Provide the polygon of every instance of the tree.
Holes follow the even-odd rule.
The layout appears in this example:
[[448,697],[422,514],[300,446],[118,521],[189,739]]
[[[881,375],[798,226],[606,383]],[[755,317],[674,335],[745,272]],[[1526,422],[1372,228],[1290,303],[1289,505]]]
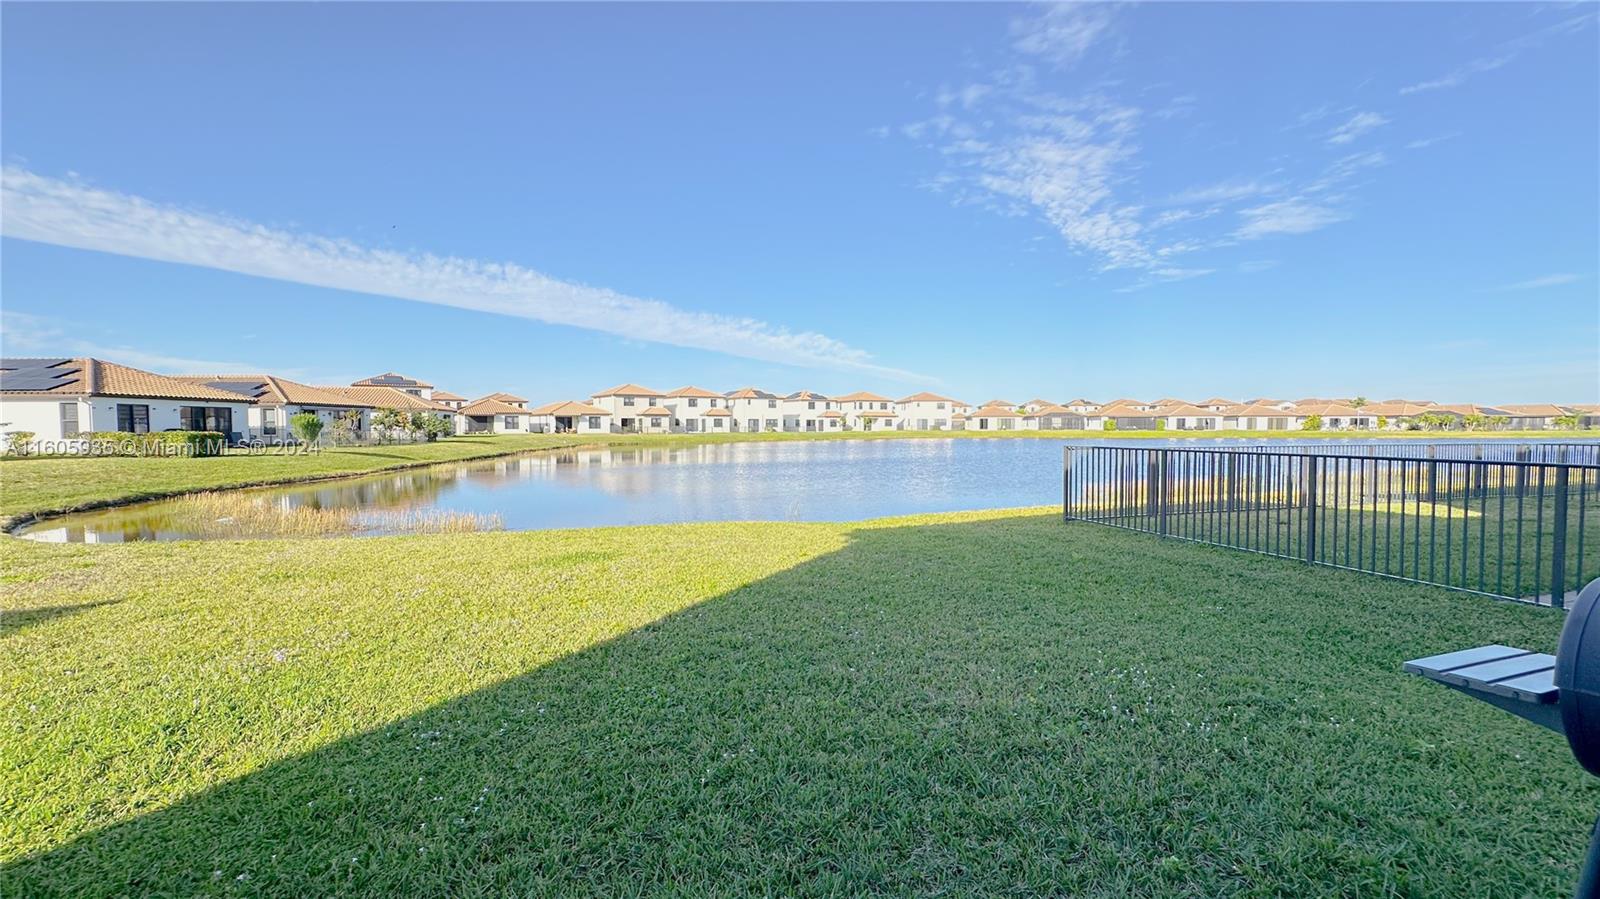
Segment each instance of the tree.
[[1307,431],[1321,431],[1323,422],[1321,415],[1313,414],[1305,418],[1302,423],[1302,430]]
[[1558,416],[1553,418],[1552,422],[1558,428],[1566,430],[1576,430],[1580,429],[1583,415],[1576,413]]
[[1379,430],[1388,429],[1388,417],[1379,415],[1377,419],[1377,426]]
[[36,432],[28,431],[14,431],[6,434],[7,454],[21,456],[29,454]]
[[359,440],[361,428],[361,411],[357,409],[351,409],[339,414],[334,420],[330,431],[332,439],[335,445],[340,446],[353,445]]
[[454,431],[452,423],[444,417],[426,412],[419,411],[410,414],[409,431],[416,437],[420,437],[430,442],[436,441],[439,437],[452,435]]
[[1368,405],[1368,401],[1366,397],[1362,396],[1357,396],[1351,400],[1350,404],[1352,408],[1356,408],[1358,409]]
[[1463,416],[1462,423],[1465,429],[1471,431],[1483,430],[1487,428],[1489,421],[1489,416],[1479,413],[1476,413]]
[[411,420],[410,416],[403,412],[395,409],[383,409],[374,413],[371,422],[373,431],[382,443],[392,439],[400,432],[406,432],[410,430]]
[[1117,420],[1108,418],[1103,421],[1103,430],[1108,431],[1113,431],[1117,430]]
[[303,412],[290,417],[289,424],[292,432],[303,442],[307,444],[315,444],[318,440],[324,427],[324,423],[321,417],[315,413]]

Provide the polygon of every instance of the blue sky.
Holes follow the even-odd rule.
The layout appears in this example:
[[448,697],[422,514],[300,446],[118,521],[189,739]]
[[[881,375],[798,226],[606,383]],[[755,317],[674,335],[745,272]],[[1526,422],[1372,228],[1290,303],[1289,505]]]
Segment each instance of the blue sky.
[[1352,395],[1488,402],[1600,400],[1600,57],[1595,4],[929,5],[543,5],[7,5],[3,41],[2,345],[7,355],[95,354],[166,372],[259,369],[328,384],[395,369],[470,396],[507,388],[540,400],[581,396],[614,383],[909,393],[927,387],[967,399]]

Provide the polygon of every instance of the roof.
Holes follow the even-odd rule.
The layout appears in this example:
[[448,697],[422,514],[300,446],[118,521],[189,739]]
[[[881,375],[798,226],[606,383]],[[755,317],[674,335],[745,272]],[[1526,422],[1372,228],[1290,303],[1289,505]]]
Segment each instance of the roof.
[[886,410],[868,410],[859,413],[858,417],[865,418],[893,418],[898,417],[898,413]]
[[1447,404],[1431,406],[1425,411],[1440,412],[1464,416],[1475,415],[1485,415],[1498,416],[1507,414],[1504,409],[1497,407],[1480,406],[1475,404]]
[[721,398],[721,395],[695,386],[687,386],[678,388],[667,393],[666,396],[671,397],[712,398]]
[[1015,411],[1003,406],[986,406],[970,414],[970,418],[1019,418],[1024,417]]
[[779,398],[774,394],[752,387],[746,387],[724,394],[731,399],[774,399]]
[[1215,417],[1219,415],[1217,411],[1193,404],[1184,402],[1180,402],[1175,404],[1163,406],[1158,413],[1162,415],[1185,417]]
[[1377,414],[1366,407],[1356,408],[1344,403],[1329,401],[1312,403],[1297,404],[1294,413],[1298,416],[1307,416],[1311,415],[1345,417],[1357,416],[1364,417],[1373,417]]
[[706,410],[702,416],[717,417],[732,416],[728,409],[718,407]]
[[467,404],[457,411],[461,414],[471,416],[498,415],[516,415],[529,414],[527,410],[490,397],[485,397]]
[[431,393],[431,399],[434,401],[454,401],[465,402],[467,398],[447,391],[434,389]]
[[611,415],[611,411],[578,401],[557,401],[539,407],[531,411],[510,407],[511,412],[538,415],[561,416],[600,415]]
[[823,412],[819,416],[819,418],[843,418],[843,413],[833,410]]
[[1068,401],[1065,405],[1070,406],[1074,405],[1085,406],[1095,406],[1100,404],[1093,401],[1081,398]]
[[1056,405],[1048,400],[1036,397],[1021,405],[1026,406],[1032,405],[1037,406],[1041,406]]
[[1202,406],[1235,406],[1240,404],[1238,402],[1219,397],[1214,397],[1196,404]]
[[873,393],[862,391],[856,392],[836,397],[835,400],[842,402],[857,402],[861,401],[882,402],[891,402],[890,398]]
[[670,410],[660,406],[651,406],[636,414],[643,416],[669,416],[672,414]]
[[984,407],[995,407],[995,406],[1011,408],[1015,408],[1016,404],[1013,403],[1007,400],[999,399],[991,399],[983,404]]
[[1051,403],[1047,403],[1036,409],[1038,410],[1023,417],[1030,418],[1066,415],[1076,415],[1080,414],[1060,405]]
[[1230,409],[1226,412],[1226,416],[1236,418],[1243,417],[1278,417],[1283,418],[1292,417],[1291,413],[1276,406],[1260,402],[1255,402]]
[[237,392],[191,382],[93,358],[49,358],[18,357],[0,359],[0,393],[16,396],[44,395],[53,396],[109,396],[142,398],[207,400],[251,404],[255,398]]
[[951,398],[927,392],[921,392],[901,399],[896,402],[901,403],[924,402],[940,402],[957,403],[958,401]]
[[289,404],[352,407],[365,407],[360,401],[322,388],[307,385],[270,375],[236,375],[220,374],[173,376],[175,379],[231,392],[262,404],[277,405]]
[[422,398],[397,388],[385,386],[318,386],[320,390],[350,398],[357,404],[377,409],[391,409],[403,411],[453,412],[451,408]]
[[527,403],[528,399],[506,392],[495,392],[479,399],[489,399],[511,404],[520,403]]
[[1133,418],[1149,418],[1158,417],[1160,413],[1155,410],[1148,410],[1136,408],[1137,401],[1115,401],[1102,406],[1096,414],[1103,418],[1116,418],[1120,417]]
[[594,398],[613,396],[631,395],[638,396],[662,396],[662,392],[631,383],[623,383],[593,395]]
[[1561,407],[1550,403],[1537,403],[1533,404],[1504,404],[1496,407],[1514,416],[1525,417],[1558,417],[1567,414]]
[[392,372],[385,373],[353,382],[351,386],[383,386],[399,388],[420,388],[431,389],[433,385]]
[[812,391],[802,390],[791,394],[784,398],[788,400],[809,401],[828,401],[829,397]]

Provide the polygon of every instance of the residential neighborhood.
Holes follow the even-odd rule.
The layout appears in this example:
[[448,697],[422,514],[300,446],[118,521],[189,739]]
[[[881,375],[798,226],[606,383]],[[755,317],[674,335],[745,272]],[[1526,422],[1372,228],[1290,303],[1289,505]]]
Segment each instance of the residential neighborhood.
[[927,390],[896,398],[865,391],[830,396],[807,390],[779,393],[748,386],[720,393],[694,384],[663,391],[628,382],[597,391],[585,399],[558,400],[531,407],[529,398],[504,390],[470,400],[408,375],[390,371],[343,385],[308,385],[270,374],[159,374],[97,358],[0,358],[0,435],[24,431],[41,441],[102,432],[217,431],[236,443],[291,441],[290,418],[309,413],[359,439],[371,438],[375,413],[388,410],[439,417],[457,434],[556,433],[809,433],[893,431],[1266,431],[1533,430],[1600,427],[1600,403],[1547,403],[1486,405],[1425,400],[1308,397],[1299,399],[1210,397],[1202,400],[1117,398],[1102,403],[1080,397],[1058,402],[1036,397],[1021,404],[997,397],[977,406]]

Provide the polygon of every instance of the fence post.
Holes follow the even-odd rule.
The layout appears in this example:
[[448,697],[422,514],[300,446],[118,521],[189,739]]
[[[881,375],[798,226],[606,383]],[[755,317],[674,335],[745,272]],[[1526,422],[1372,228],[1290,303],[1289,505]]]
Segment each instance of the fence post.
[[1304,554],[1306,563],[1316,563],[1317,519],[1318,461],[1323,457],[1317,456],[1301,456],[1301,463],[1305,468],[1304,510],[1306,517],[1305,541]]
[[[1524,464],[1516,467],[1515,482],[1515,495],[1520,498],[1526,495],[1527,481],[1527,468]],[[1526,463],[1529,459],[1531,452],[1529,448],[1525,446],[1517,449],[1515,457],[1518,462]]]
[[1072,479],[1073,447],[1069,445],[1064,448],[1063,491],[1063,521],[1072,521]]
[[1555,497],[1554,530],[1552,541],[1551,591],[1553,608],[1564,609],[1565,580],[1565,562],[1567,535],[1568,491],[1569,476],[1567,467],[1563,465],[1555,468]]

